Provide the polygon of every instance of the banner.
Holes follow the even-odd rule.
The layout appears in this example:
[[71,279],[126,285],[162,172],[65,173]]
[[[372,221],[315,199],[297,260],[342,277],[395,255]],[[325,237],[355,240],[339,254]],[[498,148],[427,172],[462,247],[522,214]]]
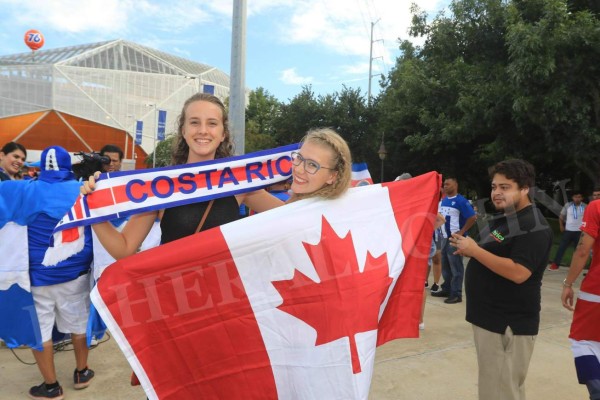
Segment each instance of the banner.
[[157,140],[160,141],[164,141],[165,139],[166,118],[166,114],[167,114],[166,110],[158,110],[158,114],[157,135]]
[[139,120],[137,122],[136,120],[136,125],[135,144],[138,145],[138,146],[142,144],[143,125],[143,121]]
[[211,94],[214,95],[215,91],[215,87],[216,86],[212,85],[203,84],[203,93]]
[[143,212],[208,200],[257,190],[288,178],[292,174],[291,153],[299,147],[295,144],[239,156],[196,163],[152,169],[129,171],[123,171],[101,174],[96,181],[96,190],[88,195],[78,197],[73,207],[61,220],[55,229],[55,232],[129,216]]
[[149,399],[292,399],[367,399],[373,370],[376,346],[397,338],[418,336],[424,283],[441,178],[435,172],[409,180],[349,189],[347,193],[335,200],[307,199],[187,237],[116,262],[105,271],[91,295],[92,300],[135,372]]

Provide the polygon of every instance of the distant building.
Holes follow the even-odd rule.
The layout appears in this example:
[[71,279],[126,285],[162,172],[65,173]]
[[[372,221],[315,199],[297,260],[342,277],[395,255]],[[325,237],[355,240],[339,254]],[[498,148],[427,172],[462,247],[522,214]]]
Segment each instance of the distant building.
[[[229,76],[215,67],[195,62],[125,40],[109,41],[12,55],[0,56],[0,146],[9,141],[17,141],[33,152],[51,145],[61,145],[69,151],[97,151],[108,142],[123,147],[125,158],[131,158],[134,151],[138,169],[144,167],[143,160],[152,151],[157,127],[157,109],[167,111],[166,134],[175,132],[177,117],[185,100],[197,91],[212,92],[224,101],[229,95]],[[134,146],[136,120],[143,120],[143,138],[141,146]]]

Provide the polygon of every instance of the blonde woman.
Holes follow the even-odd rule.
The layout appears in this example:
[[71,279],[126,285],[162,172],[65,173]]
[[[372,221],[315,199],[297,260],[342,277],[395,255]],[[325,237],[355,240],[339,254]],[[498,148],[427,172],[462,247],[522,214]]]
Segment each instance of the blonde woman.
[[328,128],[311,129],[302,140],[300,149],[292,154],[292,161],[293,167],[292,171],[293,179],[291,187],[292,195],[289,202],[312,197],[320,197],[330,199],[337,198],[347,190],[350,184],[352,163],[350,150],[345,140],[332,129]]

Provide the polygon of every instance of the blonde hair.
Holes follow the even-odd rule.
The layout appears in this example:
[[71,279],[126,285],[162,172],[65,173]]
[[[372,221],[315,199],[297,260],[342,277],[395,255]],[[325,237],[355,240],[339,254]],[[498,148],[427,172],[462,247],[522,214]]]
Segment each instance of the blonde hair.
[[296,194],[292,195],[290,201],[294,201],[317,196],[328,199],[336,198],[343,194],[350,186],[352,164],[351,153],[347,142],[336,132],[330,128],[318,128],[308,131],[301,141],[301,143],[309,142],[315,144],[331,149],[334,154],[333,163],[333,168],[337,173],[334,184],[326,185],[312,193]]
[[216,151],[215,158],[225,158],[233,155],[233,145],[228,126],[228,119],[227,112],[224,105],[216,96],[205,93],[196,93],[186,100],[184,104],[180,115],[177,120],[177,130],[176,137],[173,143],[171,158],[171,165],[177,165],[186,164],[189,153],[189,147],[183,135],[183,127],[185,123],[187,109],[190,104],[197,101],[205,101],[216,105],[221,109],[222,115],[222,121],[224,128],[224,135],[225,139],[221,142]]

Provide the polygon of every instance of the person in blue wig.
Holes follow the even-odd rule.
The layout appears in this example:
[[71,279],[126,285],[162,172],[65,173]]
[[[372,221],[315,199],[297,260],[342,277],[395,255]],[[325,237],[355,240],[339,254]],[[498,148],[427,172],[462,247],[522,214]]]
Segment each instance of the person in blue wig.
[[0,271],[4,279],[0,279],[0,337],[11,347],[26,345],[32,347],[33,354],[44,381],[29,390],[29,397],[36,399],[63,399],[63,391],[57,379],[53,354],[52,331],[55,323],[59,331],[71,334],[76,362],[74,373],[74,389],[87,388],[95,373],[87,367],[88,349],[86,342],[86,327],[89,313],[90,271],[93,256],[91,235],[88,231],[81,239],[83,249],[67,259],[53,266],[46,266],[42,264],[46,251],[51,245],[53,228],[74,203],[79,193],[80,184],[74,177],[69,153],[61,146],[50,146],[42,152],[39,178],[35,180],[3,182],[0,188]]

